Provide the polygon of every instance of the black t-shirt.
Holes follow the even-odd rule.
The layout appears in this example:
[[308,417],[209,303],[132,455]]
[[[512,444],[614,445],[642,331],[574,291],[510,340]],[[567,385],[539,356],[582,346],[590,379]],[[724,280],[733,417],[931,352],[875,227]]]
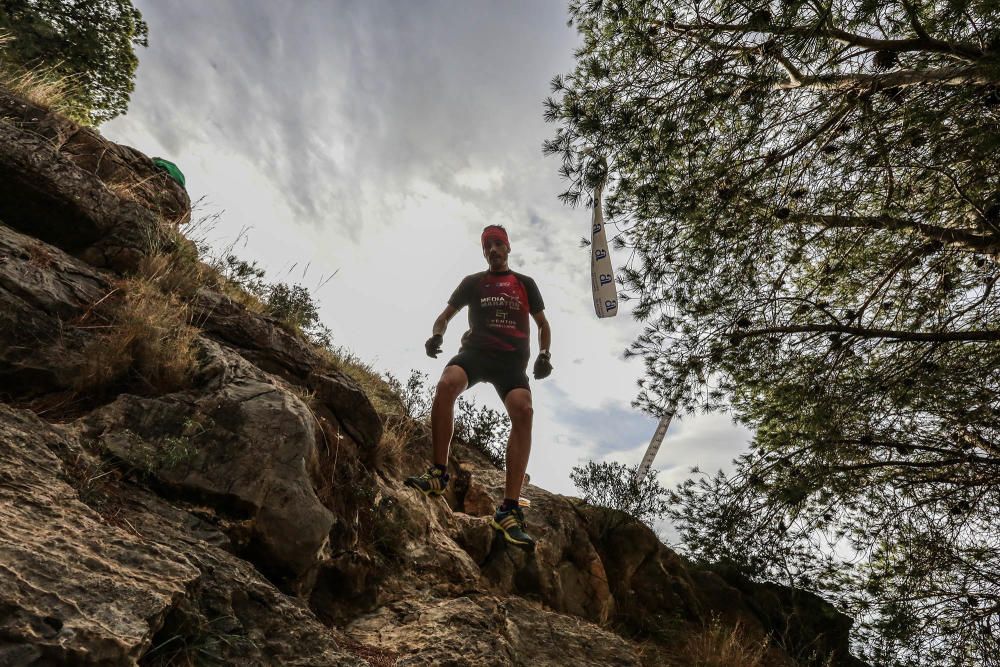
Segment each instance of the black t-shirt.
[[530,335],[529,314],[536,314],[544,309],[544,303],[534,280],[527,276],[510,271],[500,272],[485,271],[465,277],[447,302],[456,309],[469,305],[469,330],[463,338],[462,348],[506,352],[520,352],[530,355]]

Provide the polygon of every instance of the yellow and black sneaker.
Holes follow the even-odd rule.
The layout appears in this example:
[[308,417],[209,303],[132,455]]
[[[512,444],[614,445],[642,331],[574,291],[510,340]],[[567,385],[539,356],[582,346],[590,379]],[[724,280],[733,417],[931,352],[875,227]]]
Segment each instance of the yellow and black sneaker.
[[433,466],[425,473],[419,476],[408,477],[404,482],[405,485],[414,488],[428,496],[441,496],[447,488],[449,478],[448,474]]
[[507,511],[502,511],[499,507],[491,521],[491,526],[502,533],[506,542],[524,550],[533,551],[535,547],[535,540],[527,534],[524,529],[525,522],[523,513],[519,506]]

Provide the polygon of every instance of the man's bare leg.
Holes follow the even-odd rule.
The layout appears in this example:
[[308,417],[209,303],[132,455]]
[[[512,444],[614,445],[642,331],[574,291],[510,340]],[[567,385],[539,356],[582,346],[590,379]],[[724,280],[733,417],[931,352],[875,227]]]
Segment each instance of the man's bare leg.
[[452,365],[445,368],[437,385],[432,406],[431,417],[433,452],[433,463],[439,465],[446,466],[448,461],[450,446],[454,430],[454,408],[457,398],[468,386],[468,380],[466,372],[459,366]]
[[506,457],[506,475],[505,498],[515,500],[519,498],[530,454],[531,444],[531,434],[533,414],[532,399],[530,390],[522,388],[516,388],[509,392],[504,401],[505,407],[511,420],[511,430],[508,442]]

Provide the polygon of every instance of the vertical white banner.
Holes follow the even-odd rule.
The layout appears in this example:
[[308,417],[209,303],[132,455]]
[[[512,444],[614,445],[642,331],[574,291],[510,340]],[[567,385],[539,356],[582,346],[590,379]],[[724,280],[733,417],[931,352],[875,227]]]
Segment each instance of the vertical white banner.
[[592,281],[592,289],[596,314],[601,318],[614,317],[618,311],[618,299],[614,273],[605,231],[602,203],[602,195],[606,178],[595,187],[594,196],[594,204],[592,220],[592,237],[591,241],[592,255],[591,269]]
[[677,387],[671,394],[667,408],[667,412],[662,416],[640,464],[637,469],[635,478],[637,483],[645,477],[646,473],[651,467],[660,447],[675,413],[681,396],[682,385],[678,385]]

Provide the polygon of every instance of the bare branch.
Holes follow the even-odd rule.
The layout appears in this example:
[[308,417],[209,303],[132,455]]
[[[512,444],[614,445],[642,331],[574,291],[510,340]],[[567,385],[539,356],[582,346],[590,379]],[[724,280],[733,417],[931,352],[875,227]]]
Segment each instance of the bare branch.
[[825,75],[805,77],[800,80],[777,85],[773,88],[783,90],[799,88],[805,88],[817,90],[888,89],[909,87],[922,84],[936,84],[950,86],[969,85],[997,85],[1000,81],[993,72],[974,66],[941,68],[932,70],[899,70],[882,74],[859,74]]
[[959,465],[963,466],[969,463],[978,463],[991,466],[1000,465],[1000,459],[977,457],[961,457],[963,458],[944,459],[936,461],[916,461],[890,460],[860,464],[832,466],[828,469],[840,472],[891,467],[908,468],[941,468]]
[[901,0],[901,5],[902,5],[915,32],[921,39],[928,40],[932,39],[919,21],[916,10],[911,3],[906,0]]
[[829,228],[861,228],[906,231],[914,232],[927,239],[939,242],[962,249],[994,256],[1000,255],[1000,238],[992,234],[983,234],[975,230],[942,227],[913,220],[888,216],[845,216],[813,214],[792,214],[788,219],[809,224],[817,224]]
[[962,331],[918,332],[859,327],[834,324],[810,324],[806,325],[788,325],[735,331],[732,335],[739,338],[778,334],[805,333],[839,333],[865,338],[891,339],[915,342],[985,342],[1000,341],[1000,330]]
[[780,48],[776,48],[771,54],[782,66],[788,74],[791,83],[794,87],[798,87],[802,85],[806,78],[791,62],[791,61],[780,52]]
[[686,32],[727,32],[741,34],[767,34],[813,38],[818,37],[831,38],[846,44],[867,49],[900,52],[925,52],[938,53],[970,62],[976,62],[984,56],[984,51],[974,44],[966,43],[952,43],[926,36],[903,39],[879,39],[856,34],[828,25],[811,26],[726,24],[704,20],[694,23],[654,23],[679,33]]

